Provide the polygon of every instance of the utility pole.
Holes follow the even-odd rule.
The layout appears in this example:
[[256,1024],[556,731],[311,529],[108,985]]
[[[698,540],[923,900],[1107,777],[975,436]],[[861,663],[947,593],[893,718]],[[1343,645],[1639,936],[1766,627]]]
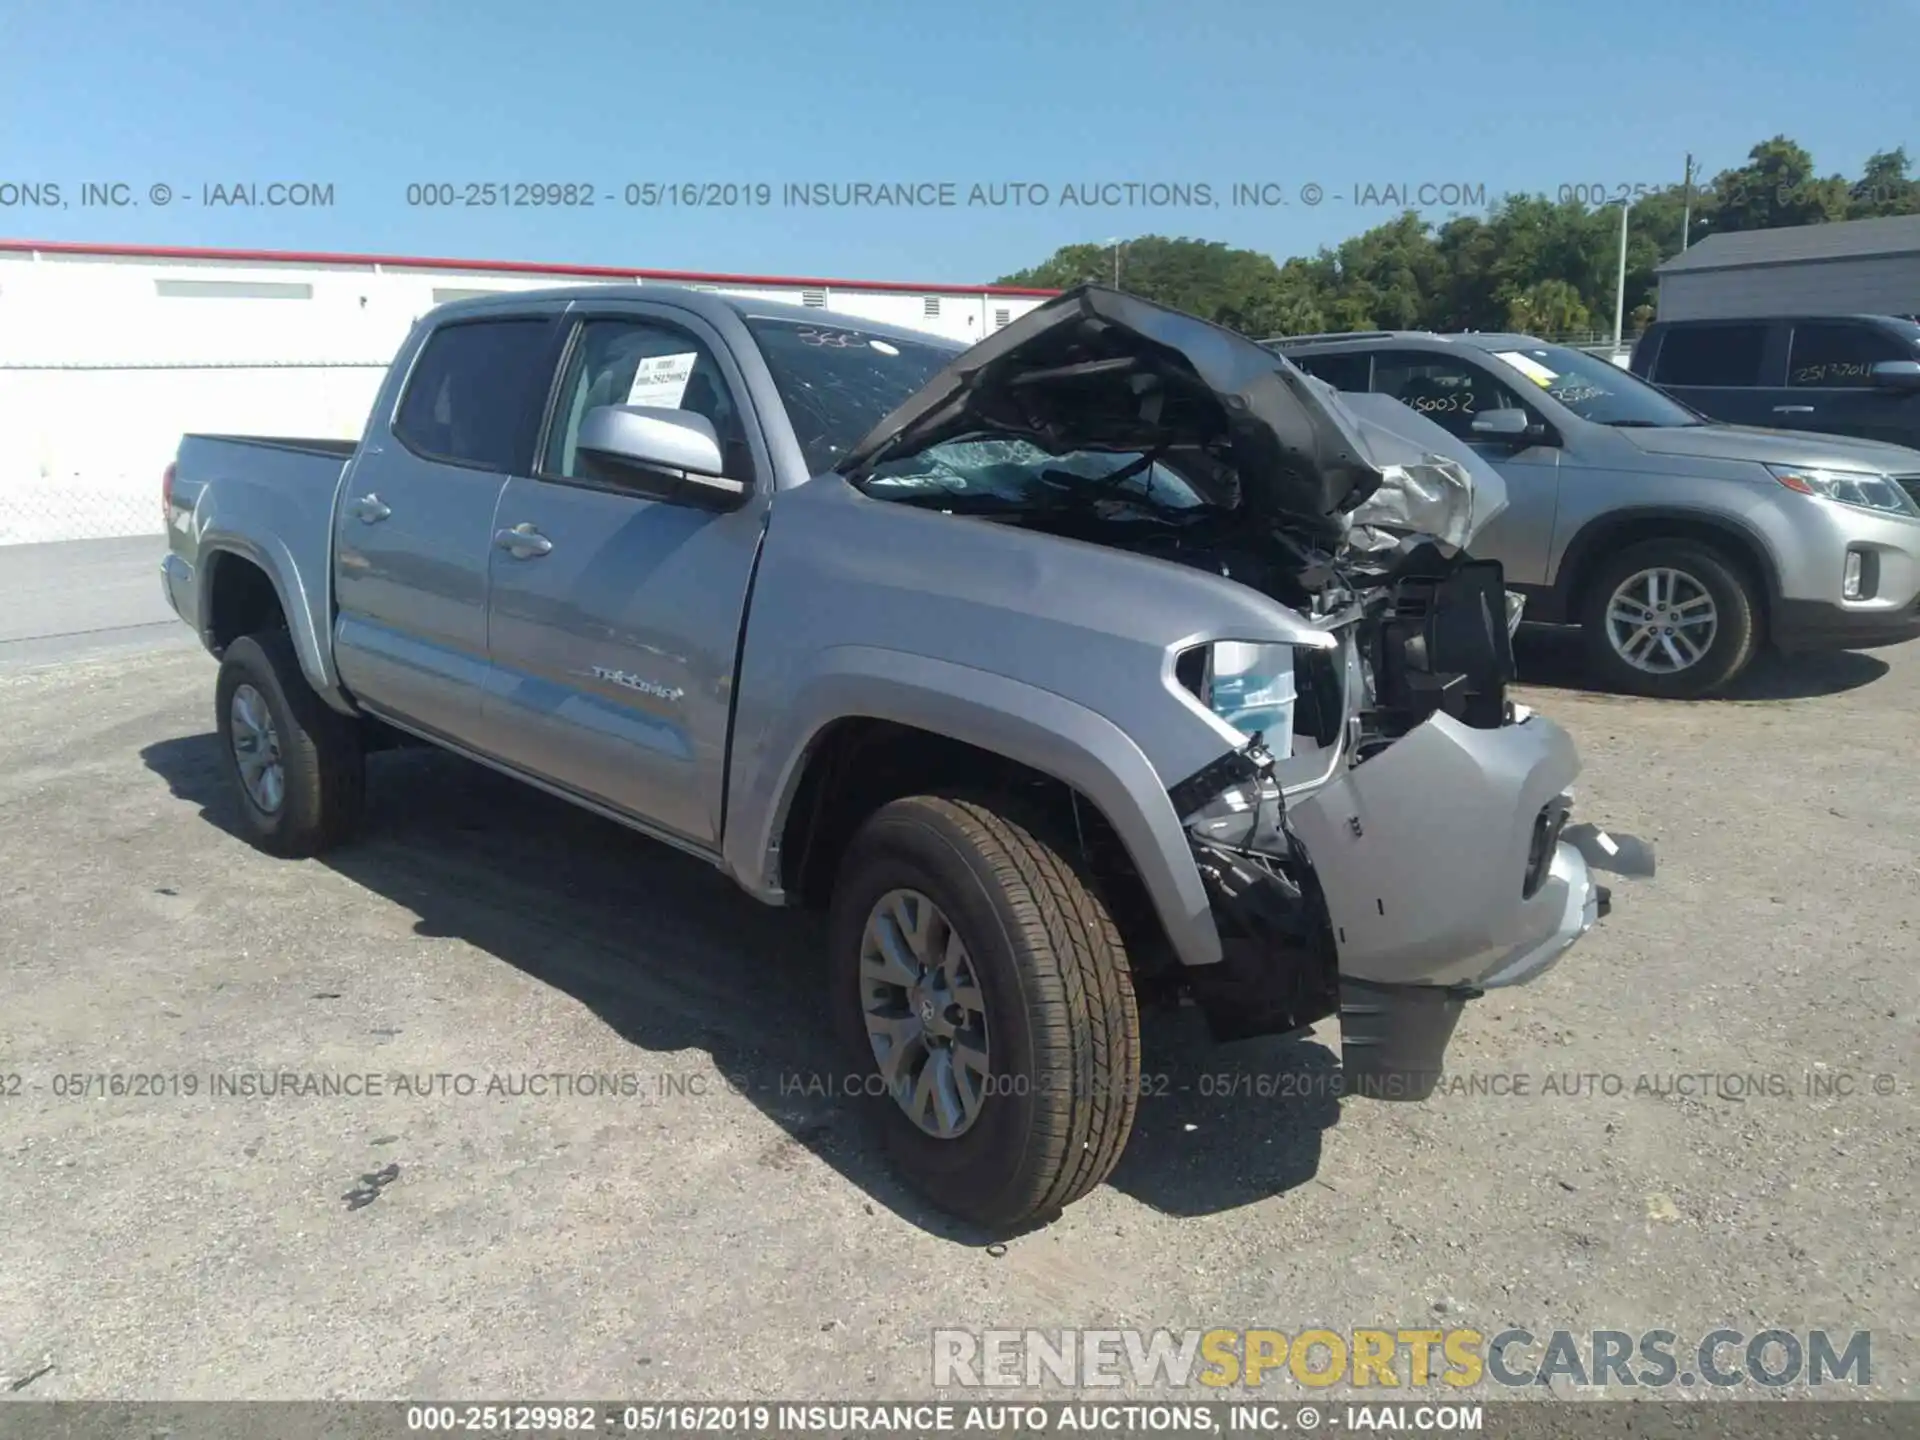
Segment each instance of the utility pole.
[[1682,242],[1681,248],[1683,253],[1688,248],[1690,233],[1690,216],[1693,191],[1692,184],[1692,158],[1689,152],[1686,157],[1683,187],[1684,191]]
[[1613,331],[1613,348],[1616,355],[1622,344],[1624,309],[1624,287],[1626,278],[1629,202],[1622,201],[1622,209],[1616,288],[1616,306]]

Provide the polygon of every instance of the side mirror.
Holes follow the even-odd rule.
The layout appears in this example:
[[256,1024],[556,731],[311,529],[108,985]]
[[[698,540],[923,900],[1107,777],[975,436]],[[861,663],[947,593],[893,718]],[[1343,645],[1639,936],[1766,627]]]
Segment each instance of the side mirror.
[[1878,388],[1902,391],[1920,390],[1920,361],[1912,360],[1879,361],[1872,368],[1870,374],[1874,385]]
[[582,418],[577,445],[580,463],[588,476],[657,499],[712,509],[735,509],[746,497],[748,484],[725,476],[723,451],[713,424],[705,415],[674,408],[626,405],[594,407]]
[[1482,439],[1518,441],[1536,437],[1544,433],[1543,428],[1536,425],[1527,411],[1515,407],[1482,412],[1473,418],[1470,428],[1473,435]]

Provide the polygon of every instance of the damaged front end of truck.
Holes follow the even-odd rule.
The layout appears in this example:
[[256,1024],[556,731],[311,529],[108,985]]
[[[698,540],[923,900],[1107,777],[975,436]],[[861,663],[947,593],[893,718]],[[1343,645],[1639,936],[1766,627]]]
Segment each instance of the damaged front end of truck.
[[1219,739],[1216,756],[1190,773],[1163,776],[1220,934],[1219,962],[1184,966],[1179,977],[1221,1040],[1297,1031],[1338,1013],[1348,1092],[1418,1100],[1431,1092],[1463,1004],[1489,989],[1528,981],[1553,964],[1610,906],[1594,871],[1651,875],[1649,846],[1572,820],[1577,754],[1566,732],[1509,699],[1518,608],[1497,563],[1471,558],[1471,540],[1506,503],[1499,475],[1448,433],[1387,397],[1340,395],[1240,335],[1129,295],[1083,286],[969,350],[849,454],[841,472],[868,495],[968,515],[1207,570],[1266,596],[1299,623],[1294,643],[1214,638],[1168,648],[1168,681]]

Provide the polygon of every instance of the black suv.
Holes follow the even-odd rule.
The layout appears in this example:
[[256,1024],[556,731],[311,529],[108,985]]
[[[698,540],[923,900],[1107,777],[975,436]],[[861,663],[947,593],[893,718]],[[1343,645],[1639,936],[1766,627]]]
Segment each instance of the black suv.
[[1920,323],[1896,316],[1853,315],[1656,321],[1635,344],[1629,369],[1706,415],[1729,423],[1853,436],[1920,448]]

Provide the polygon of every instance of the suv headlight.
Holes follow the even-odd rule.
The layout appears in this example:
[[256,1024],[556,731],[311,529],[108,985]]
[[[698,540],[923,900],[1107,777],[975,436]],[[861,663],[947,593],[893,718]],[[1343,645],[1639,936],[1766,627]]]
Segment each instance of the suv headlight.
[[1766,465],[1766,469],[1780,483],[1793,490],[1859,508],[1908,516],[1920,516],[1920,508],[1901,486],[1885,473],[1837,470],[1818,467]]

